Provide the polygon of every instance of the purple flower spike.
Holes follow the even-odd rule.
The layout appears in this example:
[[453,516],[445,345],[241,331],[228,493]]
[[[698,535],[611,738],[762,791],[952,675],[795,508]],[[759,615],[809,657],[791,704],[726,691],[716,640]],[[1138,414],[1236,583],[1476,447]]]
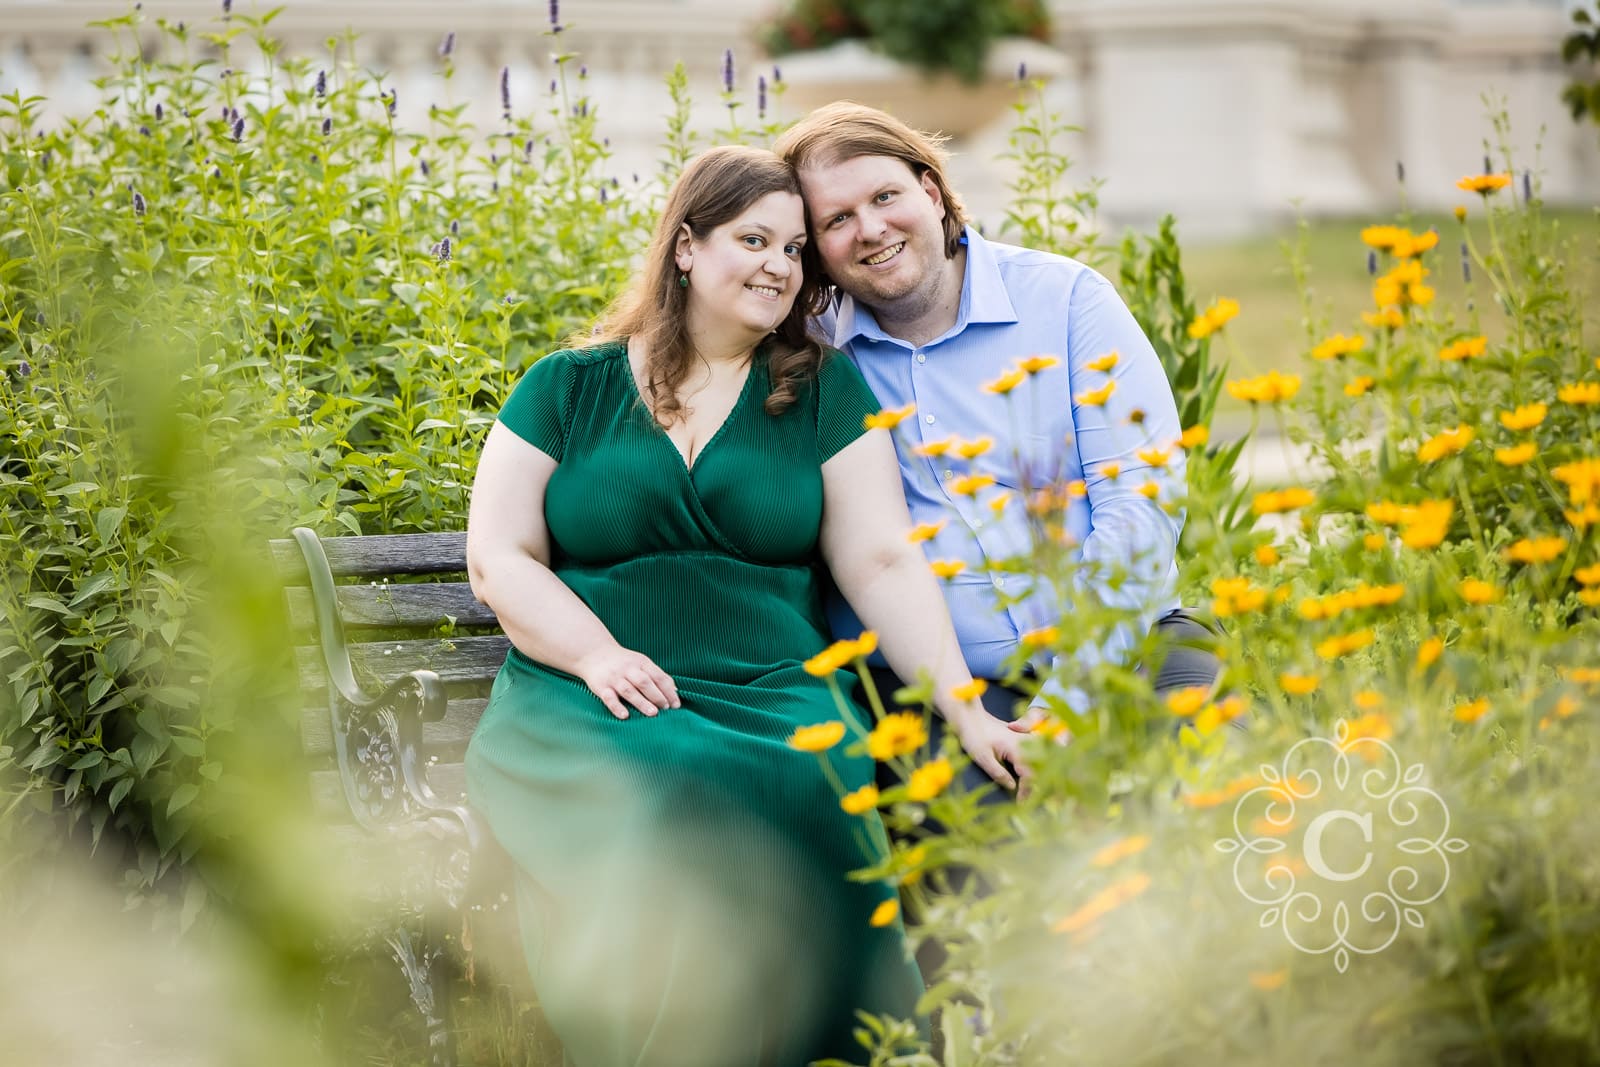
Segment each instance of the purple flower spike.
[[1403,161],[1397,161],[1396,165],[1397,181],[1402,184],[1405,182],[1405,169]]
[[459,220],[452,220],[450,227],[451,234],[458,236],[460,232],[460,225]]
[[767,107],[767,82],[765,76],[758,76],[757,87],[757,108],[758,118],[764,119]]
[[436,247],[436,252],[437,258],[440,263],[449,263],[452,257],[452,244],[450,236],[446,236],[440,241]]
[[1377,257],[1375,251],[1369,250],[1367,254],[1367,272],[1371,275],[1376,275],[1377,271]]
[[735,74],[734,69],[734,58],[732,49],[725,49],[722,68],[722,79],[724,91],[731,93],[734,87]]
[[1523,197],[1525,204],[1533,202],[1533,191],[1531,181],[1531,171],[1525,169],[1522,180]]
[[1464,282],[1471,284],[1471,274],[1469,250],[1466,242],[1461,242],[1460,247],[1460,254],[1461,268]]
[[164,110],[162,104],[158,102],[155,106],[154,111],[154,117],[158,122],[164,119]]
[[1485,154],[1483,158],[1483,173],[1488,174],[1492,172],[1492,162],[1489,155]]
[[135,191],[132,196],[132,206],[134,213],[137,218],[143,218],[147,210],[147,204],[145,199],[139,192]]
[[439,47],[439,55],[443,58],[448,58],[452,55],[454,48],[456,39],[456,35],[454,31],[450,31],[444,37]]
[[586,79],[588,76],[588,69],[586,65],[580,65],[579,74],[579,79]]
[[322,122],[321,131],[324,136],[331,134],[331,117],[325,117]]
[[774,64],[772,78],[772,83],[775,87],[782,83],[781,68]]
[[1025,62],[1019,62],[1017,70],[1017,79],[1019,83],[1025,83],[1027,80],[1027,68]]
[[387,105],[387,113],[391,118],[395,116],[397,111],[397,90],[391,88],[388,93]]
[[32,368],[28,361],[24,359],[19,363],[18,372],[20,377],[26,378],[32,375]]
[[551,95],[555,95],[558,91],[558,86],[556,80],[552,79],[549,84],[549,91]]
[[232,0],[222,0],[222,10],[225,18],[231,16],[232,4]]
[[510,119],[512,108],[510,86],[510,75],[509,66],[503,66],[500,71],[499,84],[502,108],[504,118]]
[[549,21],[552,33],[559,33],[563,30],[559,20],[559,0],[550,0],[548,9]]
[[430,164],[424,159],[419,159],[419,168],[421,175],[425,178],[430,176],[431,172]]
[[319,98],[325,98],[327,89],[327,78],[325,70],[319,70],[315,80],[314,87],[315,95]]
[[245,123],[243,117],[235,117],[231,130],[231,135],[233,142],[238,143],[242,141],[245,128]]
[[599,195],[598,197],[599,201],[602,205],[607,204],[608,196],[606,187],[601,186],[599,190]]
[[142,124],[137,131],[142,135],[147,137],[151,135],[151,131],[149,127]]

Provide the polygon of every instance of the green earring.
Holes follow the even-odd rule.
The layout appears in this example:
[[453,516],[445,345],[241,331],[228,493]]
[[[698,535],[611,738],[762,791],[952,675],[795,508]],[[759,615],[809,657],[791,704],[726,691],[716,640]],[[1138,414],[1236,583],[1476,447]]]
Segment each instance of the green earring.
[[687,288],[689,284],[689,280],[686,272],[679,275],[678,284],[680,288]]

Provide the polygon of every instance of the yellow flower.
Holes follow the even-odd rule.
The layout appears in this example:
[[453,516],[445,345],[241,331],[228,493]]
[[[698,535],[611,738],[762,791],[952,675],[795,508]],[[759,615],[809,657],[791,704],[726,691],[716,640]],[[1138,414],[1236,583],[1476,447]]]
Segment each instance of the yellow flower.
[[1578,667],[1569,667],[1563,669],[1562,673],[1575,684],[1582,685],[1600,685],[1600,668]]
[[1243,577],[1214,579],[1210,586],[1215,598],[1212,602],[1212,612],[1220,617],[1227,617],[1259,610],[1266,604],[1268,593],[1263,589],[1252,587],[1248,579]]
[[979,473],[960,476],[949,480],[948,485],[951,492],[961,496],[975,496],[978,492],[995,484],[996,480],[994,476],[986,473]]
[[877,808],[880,794],[876,785],[870,783],[840,798],[840,806],[847,814],[860,815]]
[[1530,564],[1549,562],[1562,554],[1568,548],[1568,541],[1564,538],[1557,536],[1519,540],[1502,551],[1502,556],[1509,561]]
[[1081,406],[1104,406],[1118,386],[1115,381],[1108,381],[1105,385],[1097,389],[1078,394],[1073,398],[1075,403]]
[[1468,175],[1457,180],[1456,187],[1464,191],[1475,192],[1485,197],[1509,185],[1511,181],[1511,175],[1507,173]]
[[1278,676],[1279,685],[1287,693],[1291,695],[1308,695],[1316,691],[1320,683],[1318,675],[1310,675],[1285,672]]
[[864,420],[865,428],[869,430],[876,429],[892,429],[914,413],[915,409],[915,404],[909,404],[903,407],[895,409],[886,409],[874,414],[866,416]]
[[1536,443],[1529,441],[1516,446],[1494,450],[1493,456],[1497,462],[1506,466],[1518,466],[1523,465],[1530,461],[1537,455],[1538,449]]
[[1087,494],[1087,485],[1085,481],[1081,479],[1076,479],[1065,485],[1065,493],[1068,498],[1084,498]]
[[1281,557],[1276,547],[1269,543],[1258,546],[1254,551],[1254,556],[1258,564],[1264,567],[1269,567],[1278,563]]
[[928,735],[921,715],[909,712],[888,713],[879,721],[867,738],[867,750],[872,759],[884,761],[916,751],[927,744]]
[[1151,480],[1143,483],[1138,490],[1140,494],[1153,501],[1159,497],[1161,489],[1161,485],[1155,481]]
[[1114,462],[1109,462],[1104,464],[1100,467],[1098,472],[1101,477],[1107,480],[1116,480],[1121,473],[1121,467],[1120,463]]
[[1431,463],[1463,451],[1475,438],[1475,430],[1464,423],[1452,429],[1443,431],[1424,442],[1417,454],[1420,462]]
[[1120,359],[1118,351],[1111,351],[1085,364],[1088,370],[1099,372],[1107,372],[1114,368]]
[[1586,505],[1600,493],[1600,459],[1590,458],[1576,461],[1558,466],[1551,471],[1553,477],[1567,486],[1571,502],[1576,506]]
[[1370,376],[1362,375],[1355,378],[1343,387],[1345,395],[1354,398],[1364,395],[1371,390],[1375,383],[1375,379]]
[[843,739],[845,732],[845,723],[836,720],[807,726],[798,727],[789,738],[788,743],[791,747],[804,752],[820,753],[831,749]]
[[1401,239],[1395,242],[1391,249],[1392,255],[1402,259],[1413,258],[1436,247],[1440,238],[1436,231],[1430,230],[1419,234],[1414,234],[1407,231]]
[[1002,514],[1014,495],[1009,492],[1005,492],[990,499],[988,503],[989,507],[997,517]]
[[1546,418],[1547,407],[1543,402],[1520,406],[1512,411],[1501,411],[1498,416],[1500,422],[1507,430],[1520,431],[1535,428]]
[[1458,589],[1464,600],[1473,605],[1486,605],[1499,599],[1500,591],[1493,584],[1476,579],[1466,579],[1459,584]]
[[1359,336],[1348,336],[1338,333],[1314,346],[1311,354],[1313,358],[1322,361],[1341,359],[1360,350],[1364,345],[1364,339]]
[[1380,251],[1385,251],[1393,247],[1395,243],[1403,237],[1409,236],[1407,231],[1403,228],[1387,224],[1365,227],[1360,233],[1361,240],[1370,247]]
[[936,577],[947,580],[953,578],[962,573],[966,566],[965,562],[960,560],[936,560],[930,562],[930,567]]
[[1577,713],[1580,709],[1579,701],[1569,693],[1559,698],[1553,710],[1558,718],[1568,718]]
[[1206,704],[1209,693],[1209,686],[1194,686],[1180,689],[1167,695],[1165,702],[1172,714],[1181,717],[1188,717],[1197,713]]
[[1037,354],[1017,360],[1016,367],[1025,374],[1032,375],[1059,365],[1061,361],[1057,356]]
[[1405,320],[1401,312],[1393,308],[1382,308],[1376,311],[1362,312],[1361,317],[1366,324],[1373,327],[1394,330],[1403,327]]
[[1188,327],[1189,336],[1194,339],[1202,339],[1221,329],[1239,313],[1240,307],[1236,300],[1228,298],[1221,298],[1204,311],[1198,319]]
[[1235,695],[1227,698],[1221,702],[1207,705],[1194,719],[1194,727],[1201,736],[1208,736],[1220,726],[1241,716],[1246,711],[1246,704],[1242,697]]
[[1480,698],[1474,701],[1458,703],[1453,710],[1453,717],[1458,721],[1466,723],[1475,722],[1483,717],[1490,709],[1488,698]]
[[1373,533],[1369,533],[1363,536],[1363,546],[1367,551],[1374,552],[1380,551],[1385,548],[1387,544],[1386,540],[1381,534]]
[[1582,383],[1572,383],[1558,388],[1558,398],[1561,402],[1574,405],[1583,405],[1587,406],[1600,405],[1600,382],[1586,382]]
[[1293,398],[1300,388],[1301,380],[1298,375],[1284,375],[1274,370],[1254,378],[1232,380],[1225,383],[1231,397],[1253,403],[1274,403]]
[[1475,337],[1463,339],[1451,343],[1440,350],[1438,357],[1441,361],[1452,362],[1479,358],[1485,353],[1487,344],[1487,337],[1481,335]]
[[921,443],[913,448],[914,454],[924,457],[937,457],[945,455],[958,443],[959,438],[952,436],[943,439]]
[[914,544],[920,544],[931,540],[938,535],[947,524],[945,520],[933,523],[921,523],[912,528],[907,535],[907,539]]
[[1332,660],[1356,651],[1372,643],[1374,636],[1370,629],[1362,629],[1348,634],[1331,637],[1319,642],[1315,647],[1316,654],[1323,659]]
[[807,673],[819,677],[826,677],[847,666],[859,655],[860,642],[847,639],[837,641],[826,649],[804,662],[804,668]]
[[1139,459],[1154,468],[1166,468],[1170,462],[1171,454],[1169,450],[1153,448],[1136,450]]
[[1587,588],[1579,590],[1577,594],[1580,602],[1590,607],[1600,607],[1600,588]]
[[1037,650],[1054,645],[1059,639],[1059,628],[1053,625],[1049,625],[1022,633],[1019,638],[1021,644],[1026,648]]
[[1270,972],[1250,972],[1249,977],[1250,983],[1255,989],[1266,992],[1274,991],[1280,988],[1287,982],[1288,976],[1287,968]]
[[1276,514],[1294,510],[1311,505],[1315,500],[1315,495],[1311,490],[1300,487],[1292,487],[1281,490],[1256,494],[1252,504],[1252,509],[1256,515]]
[[886,927],[894,922],[899,913],[900,905],[898,898],[890,898],[880,903],[871,915],[869,922],[874,927]]
[[963,458],[970,459],[977,458],[991,449],[995,443],[991,436],[983,436],[971,441],[959,441],[954,446],[954,451]]
[[1051,926],[1052,933],[1076,933],[1082,931],[1107,914],[1146,891],[1151,883],[1150,877],[1142,872],[1123,879],[1093,895],[1084,905]]
[[1127,837],[1114,841],[1098,850],[1090,857],[1091,866],[1103,868],[1111,866],[1121,860],[1137,854],[1150,845],[1150,836],[1141,834]]
[[981,386],[984,391],[998,395],[1006,395],[1027,379],[1027,374],[1022,370],[1013,368],[1005,371],[996,379]]
[[1375,712],[1366,714],[1346,724],[1347,728],[1345,739],[1340,746],[1343,751],[1348,751],[1364,740],[1371,739],[1382,741],[1392,738],[1393,734],[1392,724],[1384,714]]
[[1368,689],[1363,689],[1354,694],[1354,703],[1360,710],[1369,712],[1379,710],[1384,704],[1384,696],[1376,690]]
[[1196,425],[1185,429],[1177,442],[1178,447],[1188,450],[1205,445],[1209,439],[1209,428],[1203,425]]
[[987,681],[981,678],[976,678],[969,682],[952,688],[949,693],[953,699],[963,703],[978,700],[986,691],[988,687]]
[[1433,301],[1436,295],[1436,291],[1433,287],[1420,283],[1414,283],[1407,288],[1407,297],[1411,303],[1420,306],[1425,306]]
[[1419,670],[1424,669],[1437,661],[1442,653],[1444,646],[1443,640],[1435,636],[1424,641],[1418,650],[1416,658],[1416,665]]
[[1579,510],[1564,510],[1563,515],[1572,526],[1581,532],[1591,525],[1600,524],[1600,507],[1593,504],[1588,504]]
[[1575,571],[1573,576],[1578,583],[1585,586],[1600,585],[1600,562],[1592,565],[1580,568]]
[[1453,210],[1454,216],[1458,222],[1464,222],[1468,213],[1465,205],[1456,205]]
[[911,801],[924,802],[934,799],[950,784],[954,775],[953,769],[948,759],[941,757],[920,767],[913,771],[908,782],[907,796]]

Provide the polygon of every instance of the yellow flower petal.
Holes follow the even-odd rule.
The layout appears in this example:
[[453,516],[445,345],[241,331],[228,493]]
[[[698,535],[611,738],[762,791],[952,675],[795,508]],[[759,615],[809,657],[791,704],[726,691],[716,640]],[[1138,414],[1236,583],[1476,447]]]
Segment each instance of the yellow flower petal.
[[790,747],[806,752],[819,753],[835,747],[843,738],[845,733],[845,724],[841,721],[831,721],[812,725],[798,727],[789,738],[788,743]]

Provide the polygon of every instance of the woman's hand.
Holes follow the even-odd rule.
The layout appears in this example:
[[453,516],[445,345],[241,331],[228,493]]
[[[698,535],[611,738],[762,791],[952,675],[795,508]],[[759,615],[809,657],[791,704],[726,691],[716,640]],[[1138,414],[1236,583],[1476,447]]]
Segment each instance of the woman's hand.
[[1021,746],[1025,735],[1013,732],[1004,721],[990,714],[978,704],[958,716],[947,718],[947,724],[956,730],[959,741],[971,759],[1000,786],[1009,790],[1021,788],[1024,796],[1032,773],[1022,757]]
[[622,721],[629,717],[628,704],[650,717],[664,709],[681,707],[681,703],[673,680],[650,659],[641,653],[613,644],[595,650],[583,656],[575,666],[574,671],[615,717]]

